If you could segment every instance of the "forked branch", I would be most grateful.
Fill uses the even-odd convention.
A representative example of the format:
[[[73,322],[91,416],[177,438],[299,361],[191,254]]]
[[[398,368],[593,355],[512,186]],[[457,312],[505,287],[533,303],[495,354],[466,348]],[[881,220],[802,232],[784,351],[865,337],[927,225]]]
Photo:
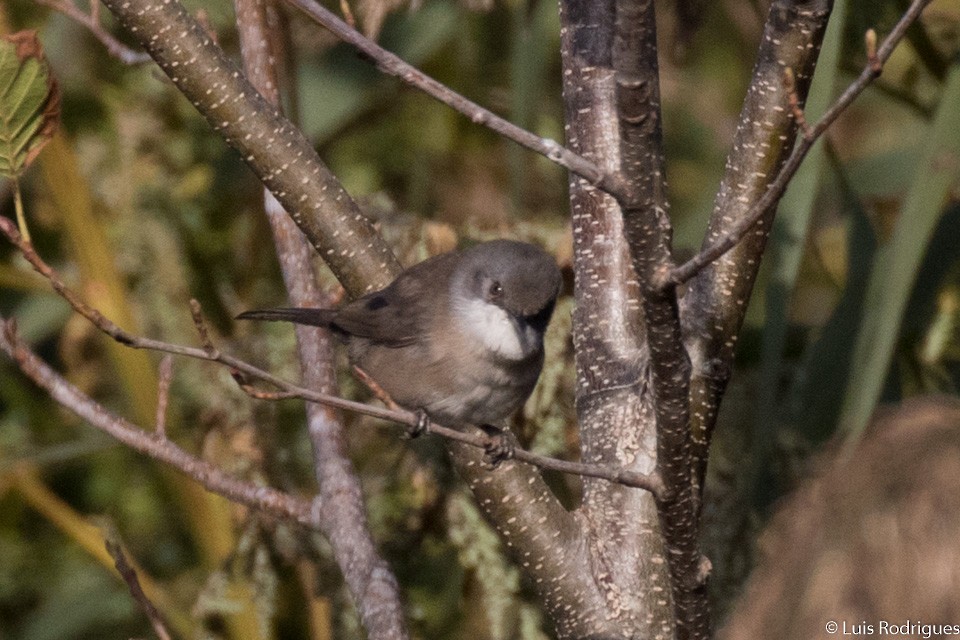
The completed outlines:
[[[805,127],[797,145],[765,192],[738,222],[731,227],[726,233],[686,262],[670,271],[660,286],[678,285],[687,282],[707,266],[733,248],[764,216],[779,200],[789,183],[813,145],[828,128],[881,73],[884,65],[897,45],[904,37],[910,25],[917,20],[923,10],[932,0],[915,0],[883,41],[879,48],[875,48],[875,34],[873,38],[873,47],[870,46],[871,38],[867,37],[868,60],[857,79],[851,83],[817,122],[812,126]]]

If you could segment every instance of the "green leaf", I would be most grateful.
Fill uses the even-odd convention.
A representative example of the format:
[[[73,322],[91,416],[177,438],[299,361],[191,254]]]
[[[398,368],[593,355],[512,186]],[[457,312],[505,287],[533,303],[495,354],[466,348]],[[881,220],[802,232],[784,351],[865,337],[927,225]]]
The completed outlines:
[[[0,37],[0,174],[14,178],[20,175],[35,158],[57,129],[60,112],[60,93],[35,31],[23,31]]]
[[[850,444],[858,439],[868,421],[881,394],[912,288],[934,229],[954,189],[960,180],[960,108],[960,64],[954,64],[948,77],[937,112],[911,187],[906,197],[892,237],[877,253],[866,293],[864,321],[857,336],[850,375],[841,412],[839,428]]]

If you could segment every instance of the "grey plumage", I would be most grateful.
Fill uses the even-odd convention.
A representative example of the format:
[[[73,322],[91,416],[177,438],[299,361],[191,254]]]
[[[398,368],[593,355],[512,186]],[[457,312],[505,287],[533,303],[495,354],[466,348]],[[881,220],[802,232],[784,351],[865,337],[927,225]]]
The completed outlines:
[[[298,308],[249,311],[237,316],[244,319],[277,320],[326,327],[347,343],[351,362],[369,373],[397,403],[410,409],[423,409],[434,420],[447,425],[492,423],[507,417],[522,405],[535,385],[543,364],[543,337],[560,285],[560,273],[552,257],[534,245],[506,240],[481,243],[463,251],[439,255],[405,270],[388,286],[335,309],[312,309]]]

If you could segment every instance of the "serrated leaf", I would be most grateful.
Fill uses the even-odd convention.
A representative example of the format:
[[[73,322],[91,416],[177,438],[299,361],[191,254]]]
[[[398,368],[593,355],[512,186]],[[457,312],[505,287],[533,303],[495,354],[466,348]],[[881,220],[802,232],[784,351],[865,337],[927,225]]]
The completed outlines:
[[[15,178],[27,168],[54,134],[59,124],[60,108],[60,92],[35,31],[29,30],[0,37],[0,175]]]

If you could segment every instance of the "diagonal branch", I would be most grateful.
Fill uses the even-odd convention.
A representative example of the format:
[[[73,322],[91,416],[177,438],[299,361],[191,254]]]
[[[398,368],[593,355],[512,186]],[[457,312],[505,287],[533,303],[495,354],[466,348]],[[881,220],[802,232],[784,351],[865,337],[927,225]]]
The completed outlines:
[[[92,35],[104,45],[108,53],[127,65],[136,65],[151,61],[149,54],[131,49],[116,39],[100,24],[99,15],[99,3],[95,1],[91,2],[91,11],[88,15],[70,0],[34,0],[39,4],[43,5],[60,12],[87,28]]]
[[[551,160],[586,179],[591,183],[619,198],[624,194],[624,186],[616,173],[604,172],[600,166],[550,139],[540,137],[498,116],[489,110],[476,104],[393,54],[359,32],[314,0],[284,0],[289,4],[303,12],[343,41],[353,46],[376,62],[378,68],[385,73],[396,77],[468,117],[475,123],[485,126],[504,137]]]
[[[104,0],[104,4],[139,41],[163,70],[230,146],[234,147],[264,184],[277,198],[350,294],[356,297],[371,288],[383,288],[399,272],[400,266],[383,239],[320,158],[306,137],[261,96],[224,52],[178,0]]]
[[[100,330],[118,342],[135,349],[145,349],[223,364],[231,368],[240,379],[241,387],[251,396],[263,399],[281,399],[298,398],[310,402],[355,412],[410,427],[424,426],[420,414],[406,410],[382,408],[322,393],[294,384],[212,347],[209,343],[202,348],[179,345],[134,335],[124,330],[81,300],[79,296],[65,284],[59,274],[38,256],[32,246],[24,241],[9,218],[0,217],[0,230],[21,252],[31,264],[73,308]],[[607,465],[570,462],[544,456],[518,448],[513,456],[516,460],[539,468],[600,479],[630,487],[642,489],[660,496],[665,489],[657,473],[646,474]],[[493,442],[487,435],[454,429],[427,421],[424,431],[481,451],[488,449]],[[248,376],[268,383],[281,390],[279,394],[263,393],[251,389],[243,377]],[[525,475],[521,480],[527,485],[531,484]],[[508,465],[503,465],[501,472],[507,471]]]
[[[378,551],[368,524],[361,483],[347,455],[342,414],[327,405],[306,403],[308,433],[313,447],[314,467],[320,499],[325,506],[323,516],[330,545],[369,637],[373,640],[404,640],[409,637],[396,576]],[[277,51],[281,35],[276,26],[271,28],[267,13],[278,9],[270,0],[235,0],[236,17],[244,65],[251,82],[271,104],[280,109],[280,77]],[[317,286],[312,267],[312,248],[276,199],[265,189],[264,208],[272,233],[290,304],[301,307],[321,307],[330,304]],[[338,394],[330,332],[320,328],[295,326],[303,386],[332,395]]]
[[[127,585],[132,597],[141,610],[147,617],[159,640],[171,640],[171,636],[164,622],[161,614],[147,596],[144,591],[136,571],[127,560],[119,539],[115,535],[109,534],[105,541],[106,550],[113,559],[116,570]]]
[[[698,495],[702,490],[709,444],[723,394],[731,374],[737,338],[758,271],[772,221],[772,209],[753,209],[775,180],[793,148],[797,133],[791,98],[800,109],[805,101],[832,6],[832,0],[774,0],[770,7],[749,89],[742,108],[733,147],[729,154],[723,179],[716,197],[703,247],[708,250],[757,211],[761,212],[757,222],[736,246],[705,266],[691,283],[681,302],[685,339],[692,365],[689,399],[691,415],[690,427],[695,481]],[[794,80],[792,93],[783,81],[786,69],[791,69]],[[667,272],[659,284],[674,286]]]
[[[317,529],[317,516],[321,510],[318,502],[307,501],[269,488],[248,483],[231,476],[209,463],[192,455],[164,436],[147,432],[95,402],[67,381],[36,355],[18,336],[13,322],[0,317],[0,349],[16,362],[21,371],[59,403],[92,425],[133,449],[170,465],[197,481],[209,490],[233,501],[265,512],[277,517],[294,520],[312,529]]]
[[[895,48],[931,0],[914,0],[908,10],[900,19],[873,55],[868,55],[868,60],[860,74],[837,99],[813,127],[805,127],[799,142],[763,195],[725,234],[711,243],[686,262],[670,271],[668,277],[660,284],[682,284],[696,275],[705,267],[716,260],[738,244],[750,230],[757,224],[780,199],[789,183],[813,145],[829,127],[882,72],[883,67]],[[792,70],[788,67],[786,72],[792,76]]]

